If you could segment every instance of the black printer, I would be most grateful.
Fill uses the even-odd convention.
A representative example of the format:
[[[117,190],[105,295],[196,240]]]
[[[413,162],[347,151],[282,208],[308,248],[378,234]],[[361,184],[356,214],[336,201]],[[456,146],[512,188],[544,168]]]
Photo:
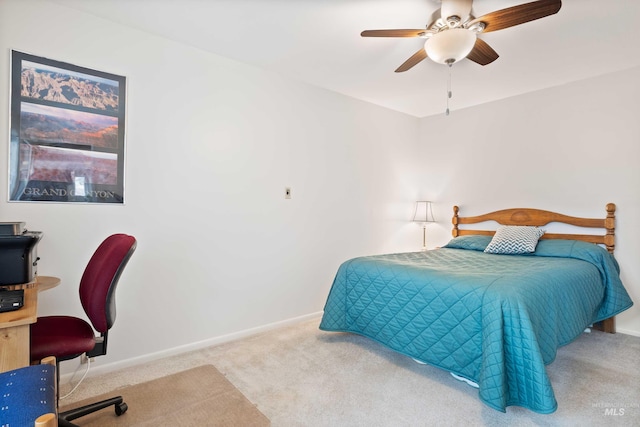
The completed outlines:
[[[24,222],[0,222],[0,287],[4,286],[27,283],[33,281],[37,273],[37,264],[38,260],[37,251],[37,245],[42,237],[42,232],[34,231],[26,231]]]

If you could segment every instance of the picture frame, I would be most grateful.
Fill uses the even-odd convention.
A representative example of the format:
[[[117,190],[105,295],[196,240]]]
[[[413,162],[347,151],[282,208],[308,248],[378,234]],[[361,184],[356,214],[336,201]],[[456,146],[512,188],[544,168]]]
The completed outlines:
[[[124,204],[125,118],[126,96],[126,77],[12,50],[11,55],[11,90],[8,198],[10,202],[54,202]]]

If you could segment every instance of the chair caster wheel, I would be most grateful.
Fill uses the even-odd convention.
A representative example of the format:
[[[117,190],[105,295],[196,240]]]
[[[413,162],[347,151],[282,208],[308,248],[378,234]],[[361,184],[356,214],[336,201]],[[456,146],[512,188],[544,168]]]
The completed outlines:
[[[129,406],[125,403],[123,402],[115,406],[115,412],[117,416],[119,416],[123,414],[127,411],[128,407]]]

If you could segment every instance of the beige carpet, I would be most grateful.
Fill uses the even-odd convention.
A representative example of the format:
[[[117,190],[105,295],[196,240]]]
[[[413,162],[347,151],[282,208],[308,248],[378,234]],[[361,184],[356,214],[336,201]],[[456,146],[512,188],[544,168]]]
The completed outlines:
[[[113,392],[70,405],[72,409],[102,399],[122,395],[129,408],[126,413],[117,417],[113,407],[111,407],[74,421],[84,427],[153,426],[270,426],[270,421],[251,402],[212,365],[205,365],[147,382],[119,389]],[[62,407],[62,411],[70,408]]]
[[[621,334],[607,334],[596,331],[582,335],[572,343],[559,349],[556,360],[546,367],[559,405],[553,414],[539,414],[520,407],[508,407],[506,413],[493,410],[480,401],[477,390],[455,379],[446,371],[427,365],[419,365],[410,358],[390,350],[374,341],[357,335],[318,331],[319,318],[314,318],[304,322],[244,338],[99,375],[88,376],[70,398],[68,402],[76,402],[101,393],[158,378],[198,366],[212,364],[268,417],[273,427],[414,427],[449,426],[472,427],[480,426],[539,427],[640,427],[640,371],[639,367],[640,337]],[[61,392],[66,394],[76,383],[63,381]],[[134,406],[130,403],[130,411],[122,417],[133,416]],[[79,365],[79,376],[85,365]],[[182,426],[175,423],[159,425]]]

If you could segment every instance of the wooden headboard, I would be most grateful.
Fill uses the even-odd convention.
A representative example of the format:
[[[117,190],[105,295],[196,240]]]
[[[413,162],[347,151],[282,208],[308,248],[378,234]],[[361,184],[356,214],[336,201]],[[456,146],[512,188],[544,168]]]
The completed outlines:
[[[543,210],[524,208],[507,209],[470,217],[459,217],[459,207],[454,205],[452,222],[453,226],[452,233],[453,237],[468,235],[494,235],[495,231],[483,230],[459,229],[460,224],[473,224],[488,221],[494,221],[502,225],[543,226],[552,222],[561,223],[584,228],[593,228],[605,230],[604,234],[568,234],[546,233],[540,238],[545,239],[564,239],[577,240],[604,245],[609,252],[613,254],[615,247],[615,215],[616,205],[610,202],[606,206],[606,217],[600,219],[576,217]],[[615,318],[611,317],[595,324],[594,327],[605,332],[615,333]]]
[[[613,254],[615,247],[615,204],[610,203],[606,205],[606,217],[601,219],[576,217],[538,209],[522,208],[507,209],[470,217],[459,217],[459,207],[454,205],[452,222],[453,226],[452,235],[456,237],[466,235],[493,235],[496,231],[486,230],[459,229],[459,224],[473,224],[488,221],[495,221],[502,225],[543,226],[553,222],[567,224],[584,228],[594,228],[604,230],[604,234],[568,234],[546,233],[540,238],[545,239],[564,239],[577,240],[604,245],[609,252]]]

